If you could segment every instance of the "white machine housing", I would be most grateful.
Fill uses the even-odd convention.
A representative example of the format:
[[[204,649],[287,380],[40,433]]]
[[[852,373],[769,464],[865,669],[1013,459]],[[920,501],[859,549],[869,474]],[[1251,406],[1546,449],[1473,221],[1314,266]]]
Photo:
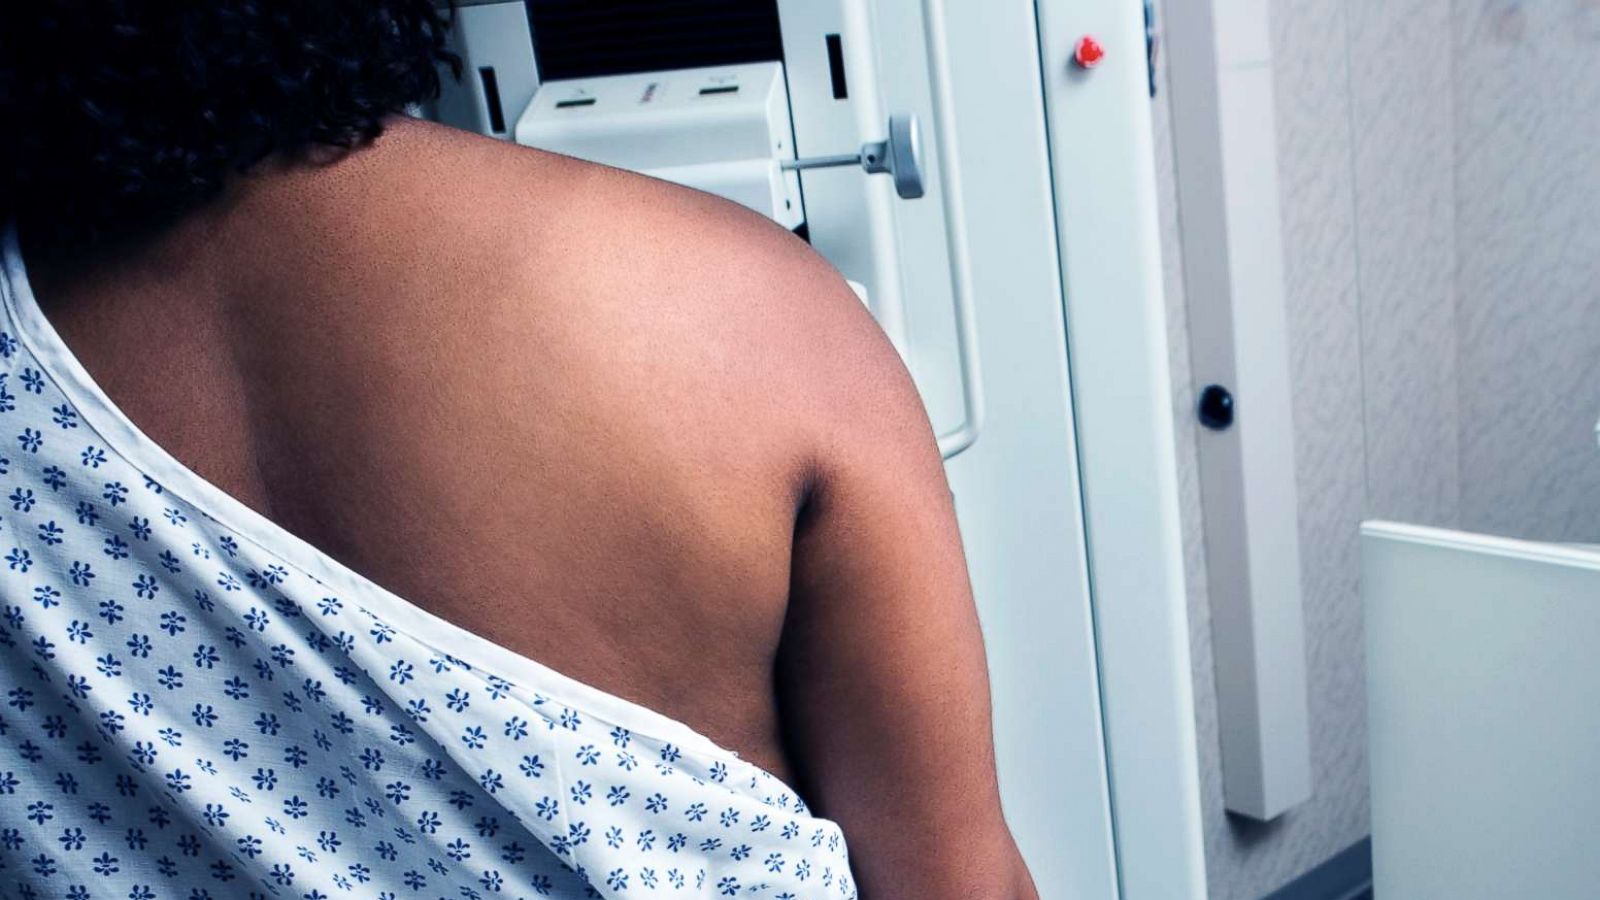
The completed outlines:
[[[776,0],[782,27],[782,62],[552,81],[542,79],[524,0],[456,0],[450,42],[463,61],[462,79],[445,78],[440,97],[429,113],[446,124],[648,174],[722,195],[768,214],[790,229],[803,230],[811,244],[853,284],[914,374],[935,425],[962,420],[961,382],[949,360],[909,352],[903,284],[919,277],[902,269],[903,240],[892,179],[846,168],[777,173],[783,160],[848,153],[885,138],[888,113],[881,97],[870,15],[862,3]],[[923,268],[944,263],[942,210],[928,201],[917,201]],[[662,105],[636,103],[635,116],[624,113],[623,97],[638,101],[650,82],[658,83]],[[739,91],[703,96],[698,92],[718,76],[737,80]],[[597,101],[589,106],[554,107],[562,100],[582,99],[586,93]],[[651,143],[666,137],[673,148],[658,155]],[[758,138],[767,155],[753,154]]]
[[[514,138],[519,143],[649,175],[734,200],[793,230],[805,222],[798,172],[782,169],[781,161],[794,159],[792,122],[781,62],[762,63],[553,81],[541,85],[515,125]]]
[[[453,11],[454,22],[450,34],[450,46],[462,62],[461,80],[442,76],[440,96],[427,113],[438,120],[457,127],[509,140],[509,125],[531,99],[540,82],[527,14],[522,2],[460,0]]]

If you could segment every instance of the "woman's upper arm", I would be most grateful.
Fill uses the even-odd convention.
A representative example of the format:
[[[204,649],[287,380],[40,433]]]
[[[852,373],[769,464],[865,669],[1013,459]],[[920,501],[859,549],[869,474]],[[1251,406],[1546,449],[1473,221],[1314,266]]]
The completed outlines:
[[[789,607],[778,654],[778,687],[787,744],[803,790],[820,812],[840,823],[850,843],[853,868],[866,898],[1017,898],[1035,896],[1001,813],[995,776],[988,680],[982,641],[943,465],[920,400],[897,355],[860,309],[840,313],[828,359],[815,360],[825,422],[812,462],[811,488],[796,524]]]

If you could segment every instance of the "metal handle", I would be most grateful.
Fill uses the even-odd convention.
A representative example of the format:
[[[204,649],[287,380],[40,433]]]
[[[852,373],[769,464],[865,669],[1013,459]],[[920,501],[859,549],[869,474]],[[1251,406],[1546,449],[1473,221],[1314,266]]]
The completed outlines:
[[[969,253],[963,198],[958,177],[957,150],[944,12],[941,0],[922,0],[933,109],[934,132],[938,147],[939,166],[956,321],[956,333],[962,384],[963,420],[960,425],[937,437],[940,454],[947,460],[972,446],[981,431],[985,413],[976,332],[976,318],[969,265]]]
[[[865,143],[858,153],[784,160],[781,165],[784,170],[803,170],[851,166],[860,166],[867,174],[890,174],[893,178],[898,196],[904,199],[918,199],[924,195],[919,124],[914,114],[900,113],[891,116],[888,125],[888,136],[884,141]]]

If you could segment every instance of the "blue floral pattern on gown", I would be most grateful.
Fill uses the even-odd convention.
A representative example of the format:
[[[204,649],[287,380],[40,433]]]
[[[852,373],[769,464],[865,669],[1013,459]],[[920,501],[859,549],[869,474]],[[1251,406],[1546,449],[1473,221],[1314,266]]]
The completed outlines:
[[[856,895],[842,835],[779,780],[671,721],[556,675],[530,661],[515,675],[495,668],[510,651],[472,659],[477,643],[443,641],[420,611],[329,561],[273,548],[298,542],[261,520],[241,529],[237,504],[219,509],[213,489],[166,457],[154,466],[135,429],[86,380],[34,305],[11,231],[7,234],[0,345],[0,896],[38,900],[221,900],[231,898],[490,900],[494,898],[667,897],[851,898]]]

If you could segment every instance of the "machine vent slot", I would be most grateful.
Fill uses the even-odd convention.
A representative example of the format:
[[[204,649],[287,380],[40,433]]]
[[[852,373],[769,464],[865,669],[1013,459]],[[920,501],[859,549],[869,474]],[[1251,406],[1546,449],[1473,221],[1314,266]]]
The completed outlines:
[[[841,100],[848,98],[848,92],[842,46],[841,36],[837,34],[828,34],[825,39],[826,43],[832,87],[833,98]]]
[[[495,134],[504,134],[506,129],[501,97],[498,87],[496,74],[493,67],[479,67],[478,72],[483,90],[491,132]]]
[[[782,60],[783,54],[776,0],[525,0],[542,81]]]

